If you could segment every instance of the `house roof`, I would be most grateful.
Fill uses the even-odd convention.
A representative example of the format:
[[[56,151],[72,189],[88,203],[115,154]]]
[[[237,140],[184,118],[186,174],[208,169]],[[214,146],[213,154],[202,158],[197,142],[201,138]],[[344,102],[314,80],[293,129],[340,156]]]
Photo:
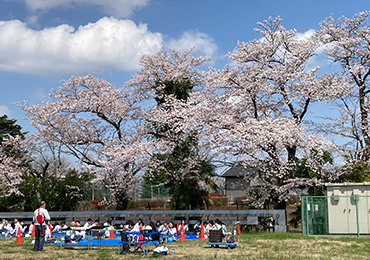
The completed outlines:
[[[224,173],[221,177],[238,177],[248,175],[253,175],[259,172],[258,168],[254,167],[246,168],[242,166],[239,166],[231,168]]]

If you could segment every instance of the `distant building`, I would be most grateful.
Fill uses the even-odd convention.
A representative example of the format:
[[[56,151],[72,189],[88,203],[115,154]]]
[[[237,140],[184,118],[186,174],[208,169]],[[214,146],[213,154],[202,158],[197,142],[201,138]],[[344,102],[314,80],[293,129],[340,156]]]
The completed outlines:
[[[262,173],[259,169],[254,167],[246,168],[242,166],[238,166],[228,169],[221,177],[225,178],[225,193],[227,197],[232,198],[238,197],[242,197],[247,195],[246,190],[251,187],[259,187],[262,181],[260,177]]]

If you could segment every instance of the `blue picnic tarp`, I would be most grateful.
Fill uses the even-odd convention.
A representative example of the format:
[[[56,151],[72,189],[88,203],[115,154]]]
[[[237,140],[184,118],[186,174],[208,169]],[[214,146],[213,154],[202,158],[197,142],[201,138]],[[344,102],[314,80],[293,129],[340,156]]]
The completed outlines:
[[[60,242],[56,242],[55,245],[59,245],[63,244],[63,245],[82,246],[89,246],[87,245],[96,246],[102,245],[109,246],[119,246],[119,243],[122,241],[119,239],[100,239],[102,240],[95,239],[89,240],[83,239],[85,240],[82,240],[77,243],[70,243]]]
[[[56,242],[55,245],[66,244],[66,245],[81,246],[86,246],[90,245],[95,246],[101,245],[112,246],[119,246],[119,243],[122,241],[119,239],[94,239],[88,240],[90,239],[84,239],[77,243],[70,243],[60,242]],[[191,240],[200,238],[197,235],[193,234],[186,234],[185,237],[185,239]],[[163,239],[164,243],[170,243],[175,241],[171,238],[167,238],[169,239]],[[148,245],[150,245],[154,244],[151,240],[150,242],[149,240]],[[179,237],[181,236],[177,236],[177,239],[181,238]],[[86,238],[89,238],[89,236],[86,236]]]

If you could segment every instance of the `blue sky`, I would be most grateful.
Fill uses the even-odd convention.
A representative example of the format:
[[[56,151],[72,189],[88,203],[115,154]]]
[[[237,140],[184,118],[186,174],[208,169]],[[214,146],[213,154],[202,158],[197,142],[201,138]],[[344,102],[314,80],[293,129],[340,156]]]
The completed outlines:
[[[33,104],[40,103],[52,89],[61,85],[61,81],[73,75],[83,75],[92,73],[120,87],[139,69],[138,60],[142,54],[153,54],[161,49],[175,48],[179,49],[195,47],[197,55],[209,55],[215,57],[213,66],[221,68],[229,61],[223,56],[235,48],[237,41],[249,41],[259,36],[252,30],[259,21],[272,17],[281,16],[285,27],[290,29],[294,28],[303,33],[311,29],[318,29],[320,21],[332,14],[336,17],[344,16],[352,17],[359,12],[368,10],[369,1],[321,0],[261,0],[255,1],[241,0],[64,0],[0,0],[0,114],[5,114],[14,119],[27,131],[33,131],[21,110],[15,106],[14,102],[25,100]]]

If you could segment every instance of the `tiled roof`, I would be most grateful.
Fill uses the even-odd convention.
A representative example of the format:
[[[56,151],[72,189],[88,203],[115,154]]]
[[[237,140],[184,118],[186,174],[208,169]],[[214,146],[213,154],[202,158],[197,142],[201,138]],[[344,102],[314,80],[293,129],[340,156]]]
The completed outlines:
[[[258,173],[258,168],[254,167],[246,168],[242,166],[239,166],[231,168],[224,173],[221,177],[236,177],[248,175],[253,175]]]

